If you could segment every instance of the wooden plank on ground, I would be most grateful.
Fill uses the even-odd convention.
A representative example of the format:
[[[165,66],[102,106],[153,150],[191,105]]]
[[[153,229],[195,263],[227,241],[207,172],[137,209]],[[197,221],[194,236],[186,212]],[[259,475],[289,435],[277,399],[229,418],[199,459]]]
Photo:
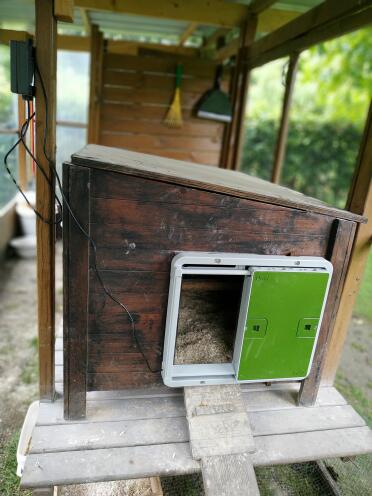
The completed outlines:
[[[179,443],[147,446],[139,446],[132,448],[118,448],[55,453],[28,455],[23,477],[21,482],[23,487],[38,487],[42,486],[117,480],[164,475],[175,475],[195,473],[200,471],[200,463],[192,459],[189,443]],[[252,456],[253,466],[268,466],[274,464],[294,463],[333,457],[351,456],[372,452],[372,439],[371,432],[367,426],[356,428],[327,430],[294,434],[271,436],[263,436],[255,438],[257,450]]]
[[[240,454],[207,457],[202,459],[201,465],[204,487],[206,496],[240,496],[243,494],[247,496],[259,496],[259,491],[255,474],[250,455],[245,452]]]

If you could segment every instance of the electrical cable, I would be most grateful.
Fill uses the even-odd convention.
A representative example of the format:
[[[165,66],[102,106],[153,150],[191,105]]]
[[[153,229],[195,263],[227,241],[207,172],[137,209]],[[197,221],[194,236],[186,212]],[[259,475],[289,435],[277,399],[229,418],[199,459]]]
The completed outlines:
[[[30,122],[33,117],[28,116],[26,120],[22,125],[19,134],[19,138],[16,142],[8,151],[5,155],[3,160],[4,166],[7,172],[15,186],[26,202],[28,206],[32,209],[36,216],[43,222],[49,225],[59,224],[60,221],[51,221],[45,218],[41,213],[36,210],[22,190],[10,169],[8,163],[8,158],[17,147],[21,143],[25,144],[24,142],[24,138],[28,130]]]
[[[41,165],[27,145],[24,139],[25,135],[21,135],[21,142],[23,146],[28,154],[32,159],[38,168],[49,185],[52,191],[54,191],[54,197],[60,208],[61,213],[62,211],[62,204],[57,194],[55,193],[52,182]],[[35,111],[31,114],[30,106],[30,102],[27,100],[27,112],[28,110],[27,117],[29,122],[31,122],[35,115]],[[61,219],[59,219],[54,223],[59,224]]]
[[[126,305],[116,298],[106,286],[102,278],[99,270],[97,266],[97,247],[95,242],[90,235],[81,224],[75,215],[64,193],[60,178],[53,161],[49,157],[46,149],[48,125],[48,99],[44,83],[36,59],[35,62],[35,69],[40,81],[45,103],[45,120],[43,144],[43,152],[56,179],[62,198],[62,202],[67,208],[76,225],[89,242],[93,250],[93,268],[99,282],[105,294],[125,311],[130,321],[132,330],[132,336],[137,348],[142,356],[148,369],[153,373],[157,373],[161,371],[161,369],[153,369],[150,364],[142,348],[142,346],[138,339],[136,331],[134,318]]]

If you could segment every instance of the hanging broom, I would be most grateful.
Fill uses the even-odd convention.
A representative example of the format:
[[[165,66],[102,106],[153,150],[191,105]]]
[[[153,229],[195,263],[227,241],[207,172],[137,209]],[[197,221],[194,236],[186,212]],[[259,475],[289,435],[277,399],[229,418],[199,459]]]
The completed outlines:
[[[172,102],[168,111],[164,119],[164,124],[171,128],[180,128],[182,125],[181,97],[180,89],[183,71],[183,67],[181,64],[177,64],[176,69],[176,85],[174,94]]]

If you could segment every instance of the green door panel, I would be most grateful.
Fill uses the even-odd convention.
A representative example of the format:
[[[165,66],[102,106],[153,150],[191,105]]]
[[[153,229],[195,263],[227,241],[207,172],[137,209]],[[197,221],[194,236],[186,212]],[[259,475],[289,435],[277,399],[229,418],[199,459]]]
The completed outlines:
[[[263,380],[293,378],[301,378],[306,376],[314,345],[319,323],[320,316],[328,282],[329,274],[325,272],[307,271],[300,272],[290,271],[271,271],[257,269],[253,271],[249,302],[237,378],[239,380]]]

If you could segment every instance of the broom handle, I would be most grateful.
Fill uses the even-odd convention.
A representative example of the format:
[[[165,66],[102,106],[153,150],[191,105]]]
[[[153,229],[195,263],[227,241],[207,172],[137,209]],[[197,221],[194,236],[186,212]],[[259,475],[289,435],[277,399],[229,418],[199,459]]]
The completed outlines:
[[[183,65],[181,64],[177,64],[176,69],[176,88],[180,88],[181,84],[181,82],[183,74]]]

